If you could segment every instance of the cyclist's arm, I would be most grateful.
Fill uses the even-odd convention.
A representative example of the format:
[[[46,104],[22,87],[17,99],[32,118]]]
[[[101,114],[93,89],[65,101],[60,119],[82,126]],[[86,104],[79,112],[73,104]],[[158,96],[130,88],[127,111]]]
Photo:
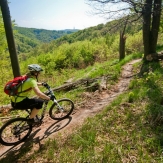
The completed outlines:
[[[38,86],[34,87],[33,86],[33,90],[36,94],[38,96],[41,98],[46,100],[50,100],[50,97],[41,92],[39,88],[38,87]]]
[[[38,86],[42,86],[42,83],[41,82],[37,82],[37,83]]]

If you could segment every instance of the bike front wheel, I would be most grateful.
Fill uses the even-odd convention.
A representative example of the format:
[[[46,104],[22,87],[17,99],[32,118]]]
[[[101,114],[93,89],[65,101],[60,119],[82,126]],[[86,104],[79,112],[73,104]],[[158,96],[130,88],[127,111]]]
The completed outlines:
[[[0,132],[0,143],[7,146],[16,145],[24,141],[30,134],[32,130],[32,125],[31,125],[27,123],[29,121],[25,118],[15,118],[10,120],[1,127]]]
[[[61,99],[56,102],[58,103],[53,103],[53,104],[50,109],[49,112],[50,117],[55,120],[61,120],[67,118],[72,112],[74,108],[74,103],[69,99],[64,98],[66,99]]]

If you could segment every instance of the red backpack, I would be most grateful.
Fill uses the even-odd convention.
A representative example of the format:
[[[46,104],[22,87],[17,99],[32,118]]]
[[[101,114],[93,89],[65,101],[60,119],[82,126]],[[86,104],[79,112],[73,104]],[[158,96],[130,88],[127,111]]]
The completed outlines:
[[[15,77],[14,79],[7,82],[4,88],[4,91],[7,95],[12,96],[18,96],[19,94],[20,93],[28,91],[32,89],[33,88],[30,88],[26,90],[18,92],[18,88],[21,86],[22,88],[22,84],[28,79],[28,76],[26,75],[24,76]]]

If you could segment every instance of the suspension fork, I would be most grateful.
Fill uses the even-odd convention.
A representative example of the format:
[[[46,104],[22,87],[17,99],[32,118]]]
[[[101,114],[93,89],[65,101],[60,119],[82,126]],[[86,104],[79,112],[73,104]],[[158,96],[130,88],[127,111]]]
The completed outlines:
[[[48,101],[46,101],[45,100],[44,105],[42,112],[42,116],[41,121],[44,117],[45,113],[47,107]]]
[[[63,111],[63,107],[59,105],[59,104],[55,98],[54,101],[54,102],[57,106],[60,111]]]

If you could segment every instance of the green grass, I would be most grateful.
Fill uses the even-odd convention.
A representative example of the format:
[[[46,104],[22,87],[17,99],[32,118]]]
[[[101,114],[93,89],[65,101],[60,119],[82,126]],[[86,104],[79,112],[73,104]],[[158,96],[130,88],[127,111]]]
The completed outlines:
[[[119,163],[128,162],[149,163],[153,162],[162,163],[163,159],[162,150],[163,152],[163,107],[161,104],[163,88],[162,85],[163,78],[162,74],[163,70],[163,66],[162,62],[145,65],[141,62],[134,65],[134,72],[138,74],[136,75],[129,85],[129,90],[119,96],[108,106],[102,111],[94,117],[86,120],[82,127],[75,130],[74,133],[66,137],[59,134],[53,139],[49,139],[37,150],[30,155],[26,154],[28,153],[23,146],[17,155],[16,159],[20,161],[33,162],[38,161],[60,163],[60,162],[69,163],[77,162],[82,163],[86,162],[93,163],[95,162],[100,163]],[[72,98],[76,103],[81,100],[80,95],[82,91],[75,90],[73,91],[67,92],[63,95]],[[117,74],[120,74],[121,66],[133,58],[126,57],[126,61],[120,62],[112,62],[112,65],[116,67]],[[97,75],[104,75],[100,69],[104,66],[109,70],[109,66],[107,67],[110,63],[105,63],[102,65],[96,65],[96,69],[94,73]],[[142,66],[147,70],[144,74],[140,76],[139,73]],[[86,73],[91,72],[90,77],[95,75],[90,71],[94,67],[86,69]],[[35,145],[34,142],[30,142],[29,148]],[[64,97],[61,92],[57,97]],[[3,159],[0,162],[4,162],[7,160]],[[13,160],[10,157],[10,162]]]

